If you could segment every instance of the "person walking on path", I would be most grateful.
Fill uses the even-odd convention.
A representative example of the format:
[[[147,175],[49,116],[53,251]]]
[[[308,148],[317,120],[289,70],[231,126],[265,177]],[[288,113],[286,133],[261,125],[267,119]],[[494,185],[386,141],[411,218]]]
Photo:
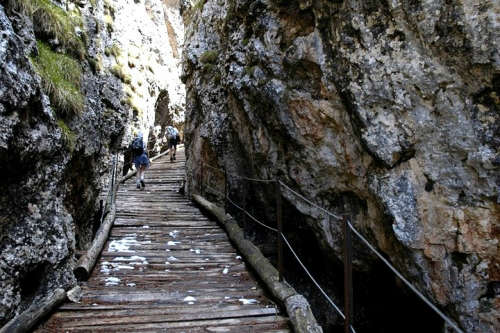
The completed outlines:
[[[146,152],[145,147],[143,140],[143,134],[139,133],[132,142],[130,146],[133,156],[133,161],[135,165],[137,171],[136,176],[136,185],[138,189],[144,189],[145,187],[144,177],[146,169],[149,167],[150,162]]]
[[[177,159],[176,158],[176,147],[180,138],[180,136],[178,131],[175,127],[171,126],[167,126],[166,130],[167,134],[168,144],[168,149],[171,149],[170,157],[170,161],[172,162]]]

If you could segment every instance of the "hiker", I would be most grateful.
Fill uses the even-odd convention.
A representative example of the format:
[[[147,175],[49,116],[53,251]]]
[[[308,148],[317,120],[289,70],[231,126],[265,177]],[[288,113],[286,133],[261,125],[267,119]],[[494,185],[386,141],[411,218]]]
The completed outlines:
[[[167,126],[166,130],[167,134],[168,144],[168,149],[171,149],[170,156],[170,161],[172,162],[177,159],[176,158],[176,147],[179,140],[180,142],[180,136],[178,130],[174,127],[170,126]]]
[[[136,187],[139,189],[145,189],[144,175],[146,170],[149,166],[150,163],[147,154],[143,140],[143,134],[139,133],[134,139],[130,145],[130,148],[132,152],[133,158],[134,163],[137,171],[136,176]]]

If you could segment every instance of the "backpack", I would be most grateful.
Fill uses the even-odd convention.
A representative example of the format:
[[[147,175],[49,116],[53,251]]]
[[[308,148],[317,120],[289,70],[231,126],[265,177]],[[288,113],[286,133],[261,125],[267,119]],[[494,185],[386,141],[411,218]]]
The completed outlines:
[[[167,129],[167,137],[170,141],[171,140],[176,138],[176,132],[177,132],[174,127],[168,126]]]
[[[132,143],[131,146],[133,153],[136,155],[142,154],[144,150],[142,138],[135,138]]]

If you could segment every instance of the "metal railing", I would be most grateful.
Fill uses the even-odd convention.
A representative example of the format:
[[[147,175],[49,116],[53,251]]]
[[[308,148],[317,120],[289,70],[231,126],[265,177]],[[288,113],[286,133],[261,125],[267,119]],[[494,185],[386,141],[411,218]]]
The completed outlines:
[[[353,249],[352,245],[353,235],[355,236],[372,252],[411,290],[423,301],[452,328],[459,333],[465,333],[454,322],[440,310],[399,272],[351,223],[346,215],[340,216],[327,210],[313,202],[291,188],[281,181],[276,179],[259,179],[251,178],[227,172],[226,170],[202,162],[199,182],[199,187],[200,195],[204,195],[205,189],[224,198],[224,207],[227,211],[228,204],[239,210],[252,221],[271,231],[278,234],[277,248],[279,280],[282,281],[284,276],[283,245],[286,245],[290,252],[325,299],[331,305],[344,321],[344,333],[356,333],[353,324],[353,298],[352,265]],[[326,214],[329,218],[338,221],[342,221],[344,237],[343,245],[344,283],[344,313],[339,307],[328,295],[309,271],[297,254],[283,232],[282,213],[282,188],[316,209]],[[228,176],[238,179],[246,180],[252,182],[275,184],[276,198],[276,222],[277,228],[270,226],[256,218],[240,205],[230,198],[228,188]],[[204,178],[208,179],[204,174],[208,169],[220,173],[224,178],[224,192],[204,184]]]

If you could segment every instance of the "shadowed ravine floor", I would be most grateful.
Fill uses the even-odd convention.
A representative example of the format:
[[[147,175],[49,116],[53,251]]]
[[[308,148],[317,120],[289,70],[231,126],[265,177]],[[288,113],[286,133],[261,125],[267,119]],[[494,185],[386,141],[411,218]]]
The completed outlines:
[[[177,192],[184,175],[185,156],[183,151],[179,151],[177,161],[170,164],[168,155],[153,163],[146,176],[146,191],[140,191],[135,188],[135,180],[131,179],[121,186],[117,198],[117,215],[110,237],[98,262],[89,280],[82,285],[83,295],[80,303],[66,303],[41,326],[35,332],[85,331],[90,332],[130,331],[153,332],[163,331],[174,332],[289,332],[288,320],[280,315],[275,305],[269,300],[229,241],[225,233],[217,224],[206,217],[186,198]]]

